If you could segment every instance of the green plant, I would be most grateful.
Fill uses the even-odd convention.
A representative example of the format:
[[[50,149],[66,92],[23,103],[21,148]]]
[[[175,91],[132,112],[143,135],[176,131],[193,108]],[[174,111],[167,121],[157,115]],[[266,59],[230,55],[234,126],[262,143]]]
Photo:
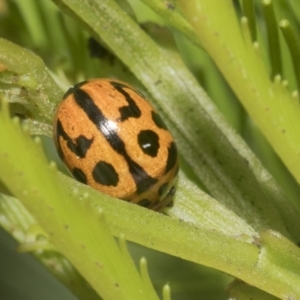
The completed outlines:
[[[144,246],[222,271],[236,278],[228,289],[230,297],[238,299],[250,298],[259,299],[300,299],[299,249],[296,245],[300,240],[299,207],[299,161],[300,137],[297,129],[299,110],[298,88],[300,84],[298,62],[299,52],[299,5],[296,0],[271,2],[267,1],[196,0],[176,1],[142,0],[152,10],[151,14],[140,2],[128,1],[132,6],[123,1],[69,0],[54,0],[58,7],[73,19],[66,17],[49,1],[26,0],[10,3],[11,15],[2,20],[1,35],[37,52],[51,70],[51,74],[38,56],[4,39],[0,39],[0,82],[1,100],[0,127],[0,175],[2,196],[0,202],[1,226],[20,242],[20,251],[30,251],[50,269],[54,262],[58,267],[51,270],[81,299],[158,299],[147,274],[145,259],[140,260],[140,276],[132,263],[127,251],[124,238]],[[30,135],[51,136],[51,123],[56,106],[68,84],[91,77],[117,77],[143,90],[162,115],[175,137],[181,156],[181,166],[174,205],[161,214],[111,198],[77,182],[57,171],[55,164],[49,162],[57,159],[47,146],[43,148],[39,137],[32,140]],[[277,183],[245,143],[219,112],[195,78],[201,79],[205,88],[235,128],[254,149],[277,179]],[[89,34],[101,44],[96,52],[101,58],[90,58],[85,44]],[[188,284],[176,284],[171,298],[176,300],[176,289],[188,290]],[[149,20],[168,26],[170,30],[147,23],[141,27],[139,23]],[[224,278],[211,277],[216,287],[224,284]],[[170,299],[169,285],[163,287],[164,299]],[[12,115],[18,115],[22,121],[9,118],[8,106]],[[277,24],[283,14],[288,21],[280,21],[280,34]],[[245,110],[237,102],[232,91],[237,95]],[[201,291],[197,290],[192,297],[198,299]],[[112,237],[111,233],[119,238],[119,246]],[[289,172],[282,165],[274,151],[278,154]],[[221,293],[215,297],[224,298]]]

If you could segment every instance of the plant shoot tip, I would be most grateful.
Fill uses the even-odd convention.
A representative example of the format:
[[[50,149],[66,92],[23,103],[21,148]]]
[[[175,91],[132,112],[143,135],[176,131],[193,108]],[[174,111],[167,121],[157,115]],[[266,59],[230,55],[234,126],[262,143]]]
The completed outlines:
[[[35,144],[40,145],[41,145],[41,138],[37,136],[33,139]],[[30,127],[26,126],[28,129],[26,131],[30,130],[29,129],[29,128]]]
[[[297,100],[298,98],[299,100],[299,94],[298,90],[296,90],[292,92],[291,95],[292,98]]]
[[[242,16],[241,19],[241,23],[244,24],[248,24],[248,18],[246,16]]]
[[[262,3],[264,6],[268,6],[272,4],[272,1],[270,0],[263,0]]]
[[[51,170],[56,170],[57,168],[57,166],[55,162],[54,161],[50,161],[49,166]]]
[[[278,74],[274,76],[274,83],[279,84],[281,81],[281,76],[282,75]]]
[[[290,23],[288,20],[284,19],[280,21],[279,26],[281,28],[285,28],[289,27]]]

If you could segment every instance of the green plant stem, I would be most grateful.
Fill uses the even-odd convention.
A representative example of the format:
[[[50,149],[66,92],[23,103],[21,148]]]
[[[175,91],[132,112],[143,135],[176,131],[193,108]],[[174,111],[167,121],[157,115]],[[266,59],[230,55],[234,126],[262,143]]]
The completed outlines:
[[[277,181],[281,183],[282,188],[289,193],[290,198],[298,209],[300,209],[300,204],[298,201],[299,197],[300,187],[290,173],[286,169],[282,162],[278,157],[264,137],[255,125],[251,121],[246,125],[248,126],[247,130],[248,140],[253,150],[264,163],[264,164],[272,174]]]
[[[42,24],[42,18],[41,16],[38,8],[33,1],[29,0],[16,0],[17,4],[20,8],[20,12],[28,28],[28,30],[31,34],[31,36],[33,43],[36,47],[44,47],[47,43],[47,38],[44,33],[43,29],[39,26],[36,25],[38,24]]]
[[[294,68],[295,75],[297,80],[298,90],[300,90],[300,63],[299,59],[300,55],[300,44],[298,39],[298,35],[296,34],[295,30],[291,25],[288,20],[282,20],[279,25],[287,44],[291,55]]]
[[[300,172],[298,166],[300,163],[300,131],[297,129],[300,121],[299,116],[300,112],[299,105],[287,96],[283,99],[275,93],[275,86],[269,79],[268,74],[257,47],[250,47],[244,42],[232,3],[228,1],[205,0],[201,1],[201,5],[196,1],[192,0],[190,1],[179,1],[180,6],[187,18],[193,26],[199,38],[239,98],[254,121],[259,127],[298,182],[300,182]]]
[[[290,0],[288,1],[290,5],[291,5],[293,9],[292,9],[299,21],[300,19],[300,2],[297,0]]]
[[[257,40],[256,23],[255,19],[254,6],[254,1],[252,0],[242,0],[243,6],[243,11],[244,15],[247,19],[249,23],[249,26],[251,34],[251,38],[253,42]]]
[[[34,245],[35,249],[31,250],[34,257],[38,260],[56,277],[77,296],[81,299],[99,300],[101,299],[91,287],[65,257],[60,254],[57,250],[48,251],[43,248],[37,247],[37,235],[31,233],[35,230],[40,236],[42,230],[37,223],[23,206],[20,201],[12,197],[8,197],[0,194],[0,226],[12,236],[20,245],[18,248],[19,252],[21,247],[25,248],[30,245]],[[54,247],[44,238],[48,245]]]
[[[171,290],[169,285],[167,283],[163,288],[163,300],[171,300]]]
[[[271,78],[273,81],[276,75],[281,75],[282,77],[282,66],[281,51],[279,41],[279,35],[277,23],[272,0],[265,0],[262,2],[263,6],[264,14],[266,25],[268,40],[269,51],[268,52],[270,59],[270,61],[272,72]]]

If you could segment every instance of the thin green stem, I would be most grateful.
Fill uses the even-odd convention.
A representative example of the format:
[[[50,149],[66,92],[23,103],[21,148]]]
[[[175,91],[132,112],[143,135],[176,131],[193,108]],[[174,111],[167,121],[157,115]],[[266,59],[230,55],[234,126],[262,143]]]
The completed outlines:
[[[299,61],[300,53],[300,45],[298,36],[295,31],[295,30],[292,26],[288,20],[282,20],[279,25],[284,37],[290,51],[293,63],[295,75],[297,80],[298,90],[300,90],[300,59]]]
[[[281,50],[279,40],[279,35],[276,18],[275,14],[272,0],[264,0],[262,3],[266,26],[268,41],[268,48],[269,52],[268,52],[270,60],[271,68],[271,79],[274,80],[275,76],[278,75],[282,75],[282,67]]]
[[[243,7],[243,11],[244,15],[247,19],[249,23],[250,33],[251,31],[251,37],[253,42],[257,40],[256,22],[255,18],[254,5],[254,1],[252,0],[244,0],[242,1]]]
[[[38,8],[33,1],[29,0],[17,0],[16,2],[20,8],[20,12],[27,26],[29,31],[35,47],[44,47],[47,43],[46,37],[44,33],[43,21]]]
[[[166,284],[165,286],[164,284],[163,291],[163,300],[171,300],[171,289],[169,285],[170,284]]]
[[[300,19],[300,2],[297,0],[290,0],[287,2],[291,5],[293,13],[295,14],[298,19],[298,23]]]

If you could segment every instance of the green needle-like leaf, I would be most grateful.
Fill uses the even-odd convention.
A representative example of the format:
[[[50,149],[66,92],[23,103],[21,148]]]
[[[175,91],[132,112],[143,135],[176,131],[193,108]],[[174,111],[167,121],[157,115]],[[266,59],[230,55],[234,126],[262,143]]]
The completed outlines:
[[[273,0],[264,0],[263,2],[263,6],[266,23],[266,25],[268,40],[269,52],[270,62],[272,70],[272,74],[271,79],[275,80],[274,79],[276,75],[281,75],[282,77],[282,68],[281,51],[279,41],[279,35],[277,23],[272,1]]]
[[[280,27],[288,46],[291,54],[295,73],[296,75],[298,86],[298,91],[300,88],[300,64],[299,60],[300,52],[300,43],[297,35],[291,24],[290,24],[288,20],[282,20],[280,23]]]
[[[248,19],[249,25],[250,30],[251,34],[252,41],[256,41],[257,37],[256,24],[255,20],[254,7],[254,0],[244,0],[242,1],[243,5],[243,10],[244,16]]]

